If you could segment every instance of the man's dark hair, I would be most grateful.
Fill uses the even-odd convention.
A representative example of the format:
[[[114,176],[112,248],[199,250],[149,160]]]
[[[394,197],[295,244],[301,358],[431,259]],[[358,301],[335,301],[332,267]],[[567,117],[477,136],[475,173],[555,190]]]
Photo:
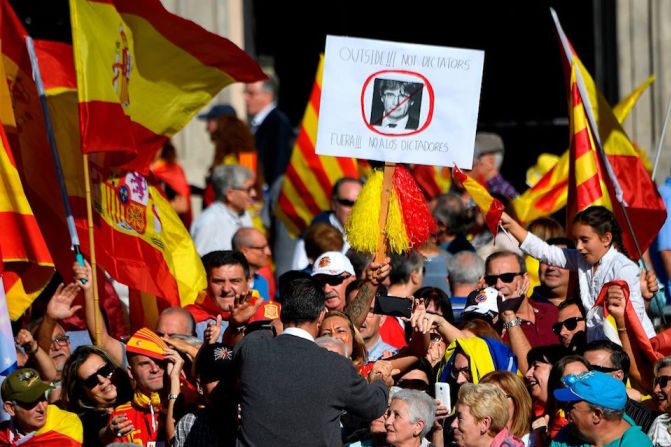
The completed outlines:
[[[576,305],[578,308],[583,318],[587,317],[586,316],[586,312],[582,303],[581,300],[577,299],[578,298],[570,297],[572,298],[568,298],[562,302],[558,305],[558,309],[564,309],[571,305]]]
[[[208,253],[201,258],[203,264],[207,275],[209,276],[212,269],[228,265],[240,265],[243,269],[245,278],[250,278],[250,270],[249,265],[245,257],[241,252],[230,250],[220,250]]]
[[[415,250],[410,250],[402,254],[391,254],[391,263],[390,284],[406,284],[410,279],[410,273],[421,270],[424,266],[424,258]]]
[[[594,340],[590,342],[585,346],[584,353],[585,354],[590,351],[604,350],[610,352],[610,361],[613,367],[622,370],[624,374],[623,383],[627,381],[631,364],[630,358],[621,346],[607,339],[601,339],[599,340]]]
[[[363,272],[373,259],[373,255],[371,254],[356,250],[350,247],[347,251],[346,255],[352,264],[356,277],[359,278],[361,277]]]
[[[554,237],[549,239],[545,242],[549,245],[564,245],[569,249],[574,249],[576,248],[575,243],[574,241],[566,237]]]
[[[344,176],[346,177],[342,177],[335,182],[332,188],[331,194],[333,199],[339,198],[339,190],[342,185],[349,182],[357,183],[363,187],[363,183],[359,178],[350,177]]]
[[[454,324],[454,316],[451,302],[447,294],[441,289],[434,287],[422,287],[415,292],[414,297],[417,298],[423,298],[426,306],[431,302],[435,302],[435,307],[441,309],[442,315],[449,323]]]
[[[315,321],[319,318],[321,312],[325,310],[325,295],[319,284],[313,278],[301,278],[292,280],[283,291],[281,313],[280,318],[283,324],[291,323],[296,324],[307,323]]]
[[[517,261],[521,274],[527,273],[525,261],[521,256],[514,252],[505,250],[495,252],[488,256],[485,262],[485,272],[488,272],[490,264],[497,259],[501,258],[510,257],[514,257]]]

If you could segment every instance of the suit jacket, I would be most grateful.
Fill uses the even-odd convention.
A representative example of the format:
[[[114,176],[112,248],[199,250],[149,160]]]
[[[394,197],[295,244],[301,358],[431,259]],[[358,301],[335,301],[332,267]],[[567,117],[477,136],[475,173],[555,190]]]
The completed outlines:
[[[273,108],[268,114],[262,122],[256,129],[254,134],[265,181],[268,185],[272,185],[276,179],[286,171],[291,155],[294,133],[288,118],[279,108]]]
[[[243,339],[236,347],[235,359],[240,383],[241,407],[241,424],[239,436],[239,446],[341,446],[340,418],[345,410],[369,422],[386,412],[389,391],[381,380],[370,384],[357,372],[350,361],[344,357],[319,347],[314,342],[292,335],[282,335],[275,337],[268,331],[256,331]]]

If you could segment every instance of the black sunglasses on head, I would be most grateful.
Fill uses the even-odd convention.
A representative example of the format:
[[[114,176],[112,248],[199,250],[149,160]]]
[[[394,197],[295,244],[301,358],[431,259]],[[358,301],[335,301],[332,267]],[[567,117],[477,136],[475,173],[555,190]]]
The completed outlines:
[[[567,330],[572,331],[576,329],[578,322],[585,320],[581,317],[571,317],[559,322],[555,323],[552,327],[553,332],[557,335],[559,335],[563,326],[566,327]]]
[[[101,376],[110,379],[114,373],[114,366],[108,363],[101,367],[94,373],[82,381],[82,382],[88,389],[92,389],[101,383],[99,376]]]
[[[488,286],[492,286],[496,285],[498,279],[505,283],[510,283],[518,276],[522,274],[521,272],[509,272],[507,273],[503,273],[499,275],[485,275],[484,278],[485,281]]]
[[[671,380],[671,376],[662,375],[654,378],[653,385],[653,386],[659,384],[661,388],[665,388],[670,380]]]

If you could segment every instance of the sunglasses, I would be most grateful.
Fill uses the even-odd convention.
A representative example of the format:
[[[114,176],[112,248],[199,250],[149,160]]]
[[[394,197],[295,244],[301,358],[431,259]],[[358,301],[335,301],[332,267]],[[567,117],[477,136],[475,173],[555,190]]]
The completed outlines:
[[[98,385],[102,383],[99,378],[100,375],[105,378],[110,379],[114,373],[114,368],[111,364],[107,363],[101,367],[94,373],[82,381],[84,385],[90,390],[94,388]]]
[[[590,367],[589,365],[590,370],[595,371],[601,372],[607,374],[615,372],[620,370],[622,368],[605,367],[605,366],[590,364]]]
[[[47,400],[45,396],[43,396],[32,402],[25,402],[15,401],[15,405],[16,405],[26,410],[31,410],[36,407],[36,406],[42,402]]]
[[[505,283],[510,283],[518,276],[522,274],[521,272],[509,272],[507,273],[503,273],[499,275],[485,275],[484,278],[485,281],[488,286],[492,286],[496,285],[498,279]]]
[[[353,206],[355,202],[351,200],[346,199],[336,198],[335,201],[342,206],[347,207],[351,207]]]
[[[63,346],[67,345],[69,341],[69,336],[65,335],[60,335],[51,340],[51,343],[54,344],[54,343],[58,345]]]
[[[326,285],[337,286],[341,284],[351,276],[349,275],[344,276],[340,275],[336,276],[326,275],[321,275],[316,278],[316,280],[322,288]]]
[[[670,380],[671,380],[671,376],[662,375],[654,378],[653,385],[653,386],[659,384],[660,388],[665,388]]]
[[[552,327],[552,331],[557,335],[559,335],[561,331],[562,327],[566,327],[567,330],[572,331],[576,329],[578,322],[585,320],[581,317],[572,317],[564,320],[560,322],[555,323]]]
[[[458,369],[453,367],[450,372],[450,376],[453,380],[457,380],[457,379],[461,373],[462,374],[469,380],[471,379],[471,373],[470,368],[469,366]]]

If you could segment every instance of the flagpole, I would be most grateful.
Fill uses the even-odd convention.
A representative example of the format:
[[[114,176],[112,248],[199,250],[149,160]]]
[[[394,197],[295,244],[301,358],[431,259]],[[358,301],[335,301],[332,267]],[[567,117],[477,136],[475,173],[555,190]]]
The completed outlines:
[[[652,179],[654,183],[656,173],[658,166],[662,147],[669,119],[669,115],[671,114],[671,99],[670,97],[669,102],[665,116],[664,123],[659,141],[657,146],[655,160],[653,169],[652,174]]]
[[[392,189],[392,182],[396,163],[386,162],[384,167],[383,176],[383,188],[381,196],[381,200],[379,220],[379,231],[377,249],[375,258],[375,262],[380,263],[384,262],[386,255],[387,248],[386,225],[388,212]]]
[[[90,249],[90,261],[92,276],[92,283],[94,300],[93,305],[95,310],[94,315],[94,339],[96,346],[101,346],[101,328],[99,318],[99,296],[97,284],[97,267],[95,251],[94,229],[93,220],[92,209],[91,190],[90,185],[89,158],[89,154],[84,154],[83,159],[85,183],[85,189],[88,227],[88,234]]]
[[[26,45],[32,68],[32,74],[37,88],[44,119],[50,149],[53,161],[62,201],[64,206],[67,226],[71,241],[72,248],[74,251],[77,262],[84,267],[84,259],[80,248],[80,244],[72,212],[69,201],[61,163],[54,134],[53,128],[47,104],[46,97],[38,62],[35,52],[32,37],[26,36]],[[86,279],[82,279],[81,282],[86,284]]]
[[[580,70],[575,70],[578,89],[593,137],[597,147],[599,156],[607,172],[615,191],[616,200],[621,207],[629,231],[640,259],[644,258],[626,208],[627,205],[624,199],[622,190],[616,176],[608,159],[602,144],[598,128],[593,113],[589,97],[586,93],[583,79]],[[554,9],[550,8],[551,14],[556,28],[559,35],[563,50],[570,65],[573,65],[573,57],[569,47],[568,41]],[[648,272],[648,268],[644,261],[644,267]]]

